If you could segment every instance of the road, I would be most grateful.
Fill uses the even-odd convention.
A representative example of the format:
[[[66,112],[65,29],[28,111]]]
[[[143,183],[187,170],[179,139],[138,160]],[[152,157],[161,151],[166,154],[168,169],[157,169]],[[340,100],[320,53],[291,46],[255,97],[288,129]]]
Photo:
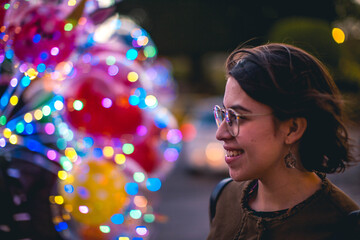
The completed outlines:
[[[178,164],[174,170],[163,183],[160,193],[161,202],[158,208],[158,212],[166,216],[168,220],[164,223],[159,223],[155,224],[154,234],[151,238],[151,240],[197,240],[205,239],[209,230],[208,207],[210,193],[215,186],[222,178],[221,176],[216,176],[196,174],[189,174],[181,162],[178,162]]]

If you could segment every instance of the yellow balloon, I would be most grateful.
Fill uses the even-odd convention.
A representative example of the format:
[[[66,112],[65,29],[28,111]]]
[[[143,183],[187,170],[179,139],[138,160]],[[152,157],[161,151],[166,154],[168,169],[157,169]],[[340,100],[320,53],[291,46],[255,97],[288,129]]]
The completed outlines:
[[[80,165],[74,167],[73,169],[64,180],[60,180],[60,192],[64,198],[64,204],[68,206],[70,204],[72,207],[66,209],[72,209],[71,213],[74,219],[82,223],[90,225],[97,225],[109,221],[112,215],[119,212],[124,206],[128,198],[125,188],[126,181],[123,172],[115,164],[105,160],[91,160],[82,162]]]

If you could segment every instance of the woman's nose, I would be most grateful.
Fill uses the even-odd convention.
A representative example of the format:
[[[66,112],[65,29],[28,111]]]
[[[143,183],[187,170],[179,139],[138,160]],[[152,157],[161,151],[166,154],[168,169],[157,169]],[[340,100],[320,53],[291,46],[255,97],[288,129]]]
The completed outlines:
[[[227,122],[223,121],[218,128],[216,132],[216,139],[220,141],[223,141],[232,137],[232,136],[228,130],[226,124],[226,123]]]

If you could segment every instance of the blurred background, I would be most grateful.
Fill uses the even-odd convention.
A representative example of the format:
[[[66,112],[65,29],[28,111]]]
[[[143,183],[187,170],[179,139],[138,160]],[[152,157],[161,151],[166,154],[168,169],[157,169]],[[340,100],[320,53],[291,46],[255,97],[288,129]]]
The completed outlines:
[[[23,124],[35,122],[32,126],[46,129],[41,134],[18,127],[9,125],[12,115],[7,119],[0,116],[0,122],[5,138],[0,138],[1,160],[0,188],[2,192],[10,192],[9,197],[0,199],[0,211],[8,211],[7,203],[11,202],[21,214],[17,214],[18,221],[38,220],[37,228],[51,229],[58,238],[75,239],[74,229],[82,229],[78,234],[87,239],[108,239],[111,227],[113,239],[188,240],[206,239],[209,228],[208,208],[210,194],[218,182],[228,176],[222,145],[215,138],[216,126],[212,111],[214,104],[221,104],[225,85],[224,63],[229,53],[242,44],[254,46],[269,42],[284,42],[298,46],[310,52],[326,64],[344,96],[349,120],[348,126],[354,146],[354,154],[360,155],[360,0],[310,0],[296,1],[274,0],[241,1],[231,0],[90,0],[88,10],[68,10],[66,17],[76,22],[76,34],[95,37],[72,42],[67,46],[69,57],[47,64],[47,71],[36,68],[36,75],[27,70],[36,59],[22,56],[27,51],[10,51],[16,46],[5,32],[12,29],[1,27],[0,44],[6,45],[0,52],[0,83],[15,85],[13,80],[16,72],[22,77],[29,76],[40,81],[49,82],[47,72],[59,86],[65,78],[69,78],[65,93],[52,86],[46,96],[61,105],[46,119],[36,118],[35,111],[45,100],[32,106],[34,99],[38,99],[40,90],[32,90],[28,97],[14,104],[14,111],[31,112],[31,119]],[[360,166],[354,166],[343,173],[329,175],[330,179],[360,205]],[[80,202],[93,190],[101,193],[100,202],[115,203],[110,196],[114,191],[118,194],[125,210],[119,214],[112,214],[119,206],[109,204],[112,212],[106,214],[101,211],[91,217],[84,205],[90,202]],[[9,0],[2,3],[1,13],[18,10],[15,3],[30,3],[25,0]],[[55,3],[70,6],[79,6],[86,1],[62,0],[33,0],[38,3]],[[11,231],[13,225],[7,225],[8,218],[4,213],[0,218],[0,239]],[[20,137],[30,137],[35,141],[12,142],[10,135],[6,137],[4,127],[8,127]],[[120,94],[115,86],[126,85],[124,98],[111,102]],[[53,193],[53,185],[58,180],[65,189],[61,194]],[[9,99],[0,101],[1,113],[5,115]],[[106,101],[86,105],[86,96]],[[104,21],[115,15],[116,30],[110,32],[111,22]],[[30,43],[39,44],[38,35],[30,35]],[[78,208],[81,213],[72,223],[73,209]],[[140,107],[125,110],[118,102]],[[147,108],[153,111],[148,117],[140,118]],[[68,194],[74,192],[74,187],[79,189],[75,200]],[[117,178],[107,177],[114,168],[117,172],[114,176],[124,176]],[[133,114],[130,122],[125,122],[123,115]],[[105,110],[116,105],[118,114]],[[126,192],[117,192],[119,181]],[[97,186],[98,182],[113,183],[105,186]],[[86,125],[91,118],[97,122],[93,125]],[[55,149],[36,148],[42,144]],[[15,37],[22,29],[13,28]],[[127,77],[116,75],[121,71],[126,72]],[[131,132],[127,127],[117,128],[123,124],[131,126]],[[25,22],[38,15],[35,11]],[[80,11],[85,11],[85,18],[80,18]],[[7,17],[4,21],[12,22],[15,18]],[[88,179],[84,177],[89,171],[93,174]],[[9,91],[1,87],[3,96]],[[28,215],[21,212],[33,208]],[[83,181],[90,185],[80,188]],[[75,48],[75,58],[69,54]],[[77,82],[93,84],[79,86]],[[100,115],[105,115],[109,122],[103,120]],[[74,38],[65,34],[68,41]],[[39,155],[27,155],[29,151]],[[56,167],[48,163],[58,162]],[[111,165],[95,165],[101,162]],[[97,221],[102,216],[105,222]],[[66,157],[58,160],[62,153]],[[27,195],[19,190],[29,191]],[[89,199],[95,202],[100,199]]]
[[[184,146],[176,167],[164,183],[164,187],[161,192],[162,202],[158,210],[167,217],[163,224],[159,224],[158,230],[153,239],[205,239],[208,229],[208,202],[210,193],[219,179],[227,176],[226,167],[223,163],[223,154],[221,146],[214,138],[216,128],[212,114],[212,105],[221,103],[225,84],[224,63],[228,54],[235,48],[244,43],[255,46],[267,42],[284,42],[296,45],[305,49],[320,59],[326,64],[347,101],[346,111],[352,121],[349,125],[354,142],[358,149],[360,138],[359,132],[360,114],[360,0],[319,0],[289,1],[279,0],[267,1],[263,0],[253,1],[173,0],[169,1],[157,0],[136,0],[128,1],[124,0],[118,4],[117,11],[130,16],[150,32],[158,47],[159,55],[165,56],[172,64],[174,77],[177,83],[177,100],[173,110],[182,127],[191,133],[184,134]],[[328,177],[360,204],[360,167],[354,167],[343,173]]]

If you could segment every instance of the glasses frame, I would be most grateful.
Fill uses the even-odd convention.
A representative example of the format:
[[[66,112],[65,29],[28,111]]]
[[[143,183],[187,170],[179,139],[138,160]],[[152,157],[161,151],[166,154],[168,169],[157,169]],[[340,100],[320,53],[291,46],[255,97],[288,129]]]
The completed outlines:
[[[271,115],[272,113],[259,114],[253,113],[236,113],[234,109],[230,108],[226,109],[225,108],[221,108],[219,105],[215,105],[213,109],[214,113],[215,121],[217,125],[218,129],[224,120],[225,120],[228,132],[234,137],[238,136],[238,135],[240,131],[240,124],[239,119],[243,118],[243,117],[262,116]],[[232,129],[232,125],[231,121],[229,117],[229,111],[231,111],[234,115],[236,117],[236,121],[237,129],[236,134],[234,133]],[[221,119],[218,117],[217,110],[219,110],[223,113],[225,113],[225,118],[222,118],[222,115],[221,118]],[[221,120],[221,121],[218,121],[218,119]]]

